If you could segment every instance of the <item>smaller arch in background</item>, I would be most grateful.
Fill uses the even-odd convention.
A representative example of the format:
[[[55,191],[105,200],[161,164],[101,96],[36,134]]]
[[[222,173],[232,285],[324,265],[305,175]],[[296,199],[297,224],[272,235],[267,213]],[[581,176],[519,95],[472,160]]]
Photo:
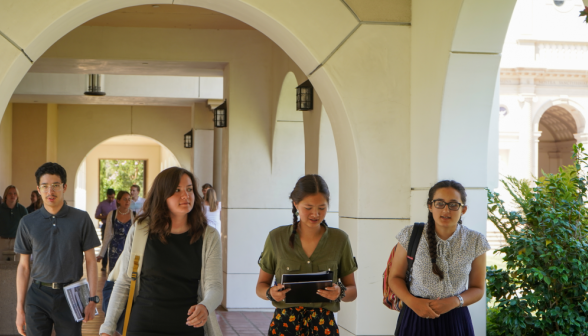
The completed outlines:
[[[93,215],[93,206],[88,203],[93,203],[94,195],[87,196],[89,188],[87,184],[87,170],[89,165],[87,161],[88,156],[98,148],[103,145],[140,146],[159,146],[159,160],[156,164],[157,169],[153,170],[146,167],[145,191],[149,190],[150,183],[160,171],[173,166],[182,167],[177,158],[164,144],[150,137],[141,135],[119,135],[107,139],[94,146],[86,155],[79,165],[76,172],[74,188],[74,206],[79,209],[88,211]],[[150,159],[146,157],[138,157],[135,153],[130,153],[128,157],[123,157],[119,155],[113,155],[117,157],[104,157],[104,159]],[[89,166],[93,169],[96,166]]]
[[[585,107],[573,100],[561,98],[551,100],[544,103],[540,108],[535,111],[533,118],[533,129],[537,130],[541,118],[546,111],[553,106],[558,106],[563,108],[573,116],[576,123],[576,132],[579,134],[585,132],[586,122],[588,118]]]

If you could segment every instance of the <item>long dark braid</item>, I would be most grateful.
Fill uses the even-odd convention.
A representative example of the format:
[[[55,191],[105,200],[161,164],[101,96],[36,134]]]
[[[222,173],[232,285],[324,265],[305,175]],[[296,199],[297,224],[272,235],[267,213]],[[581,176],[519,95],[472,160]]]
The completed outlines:
[[[294,203],[299,204],[306,196],[319,193],[323,194],[328,204],[329,201],[330,193],[327,184],[321,176],[316,174],[310,174],[303,177],[298,180],[294,189],[291,193],[290,196],[292,203],[293,223],[292,232],[289,238],[289,244],[293,249],[296,234],[299,224],[297,210]],[[320,224],[327,226],[325,219]]]
[[[432,264],[432,270],[435,275],[439,276],[440,280],[443,280],[444,274],[436,262],[437,260],[437,246],[438,244],[436,236],[435,223],[433,215],[429,210],[428,217],[426,235],[427,243],[429,248],[429,252]],[[458,182],[451,180],[444,180],[435,184],[429,191],[428,196],[427,205],[432,205],[434,195],[438,189],[450,187],[454,189],[460,193],[461,200],[465,205],[467,194],[466,196],[465,188]],[[462,221],[460,216],[458,223],[461,225]]]
[[[433,216],[431,212],[429,212],[428,217],[426,235],[427,243],[429,248],[429,252],[432,264],[432,270],[435,275],[439,276],[440,280],[443,280],[444,276],[443,271],[439,267],[436,262],[437,254],[437,241],[435,231],[435,224]]]
[[[289,243],[291,247],[293,247],[297,229],[298,223],[298,213],[296,208],[293,203],[292,207],[293,219],[293,227],[292,232],[289,238]]]

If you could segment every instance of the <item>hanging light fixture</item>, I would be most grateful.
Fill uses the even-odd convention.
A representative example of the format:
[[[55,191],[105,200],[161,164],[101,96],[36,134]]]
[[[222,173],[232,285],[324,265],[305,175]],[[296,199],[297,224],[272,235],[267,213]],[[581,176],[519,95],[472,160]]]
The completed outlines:
[[[296,107],[298,111],[306,111],[313,110],[313,87],[309,79],[296,88]]]
[[[221,128],[226,127],[227,123],[227,104],[226,99],[223,103],[214,109],[214,126],[218,128]]]
[[[103,96],[107,94],[104,91],[104,75],[98,74],[89,74],[87,75],[86,86],[86,92],[84,92],[84,95],[97,96]]]
[[[184,148],[192,148],[193,146],[193,130],[190,130],[189,132],[184,135]]]

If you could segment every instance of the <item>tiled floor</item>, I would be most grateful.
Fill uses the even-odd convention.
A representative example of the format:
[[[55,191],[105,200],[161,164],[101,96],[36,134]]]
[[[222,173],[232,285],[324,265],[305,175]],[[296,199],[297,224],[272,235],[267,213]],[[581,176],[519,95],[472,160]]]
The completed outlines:
[[[247,336],[254,336],[267,335],[270,323],[273,316],[272,313],[266,312],[237,312],[217,311],[217,318],[224,336],[236,336],[240,335]]]

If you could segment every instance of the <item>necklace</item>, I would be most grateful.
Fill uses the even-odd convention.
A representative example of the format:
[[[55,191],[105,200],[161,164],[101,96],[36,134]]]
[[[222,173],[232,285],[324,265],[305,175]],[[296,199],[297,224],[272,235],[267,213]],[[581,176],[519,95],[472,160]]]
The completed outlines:
[[[121,212],[119,207],[118,212],[119,214],[125,216],[123,215],[127,215],[130,211],[130,207],[127,211],[128,212],[123,213],[122,210]]]

